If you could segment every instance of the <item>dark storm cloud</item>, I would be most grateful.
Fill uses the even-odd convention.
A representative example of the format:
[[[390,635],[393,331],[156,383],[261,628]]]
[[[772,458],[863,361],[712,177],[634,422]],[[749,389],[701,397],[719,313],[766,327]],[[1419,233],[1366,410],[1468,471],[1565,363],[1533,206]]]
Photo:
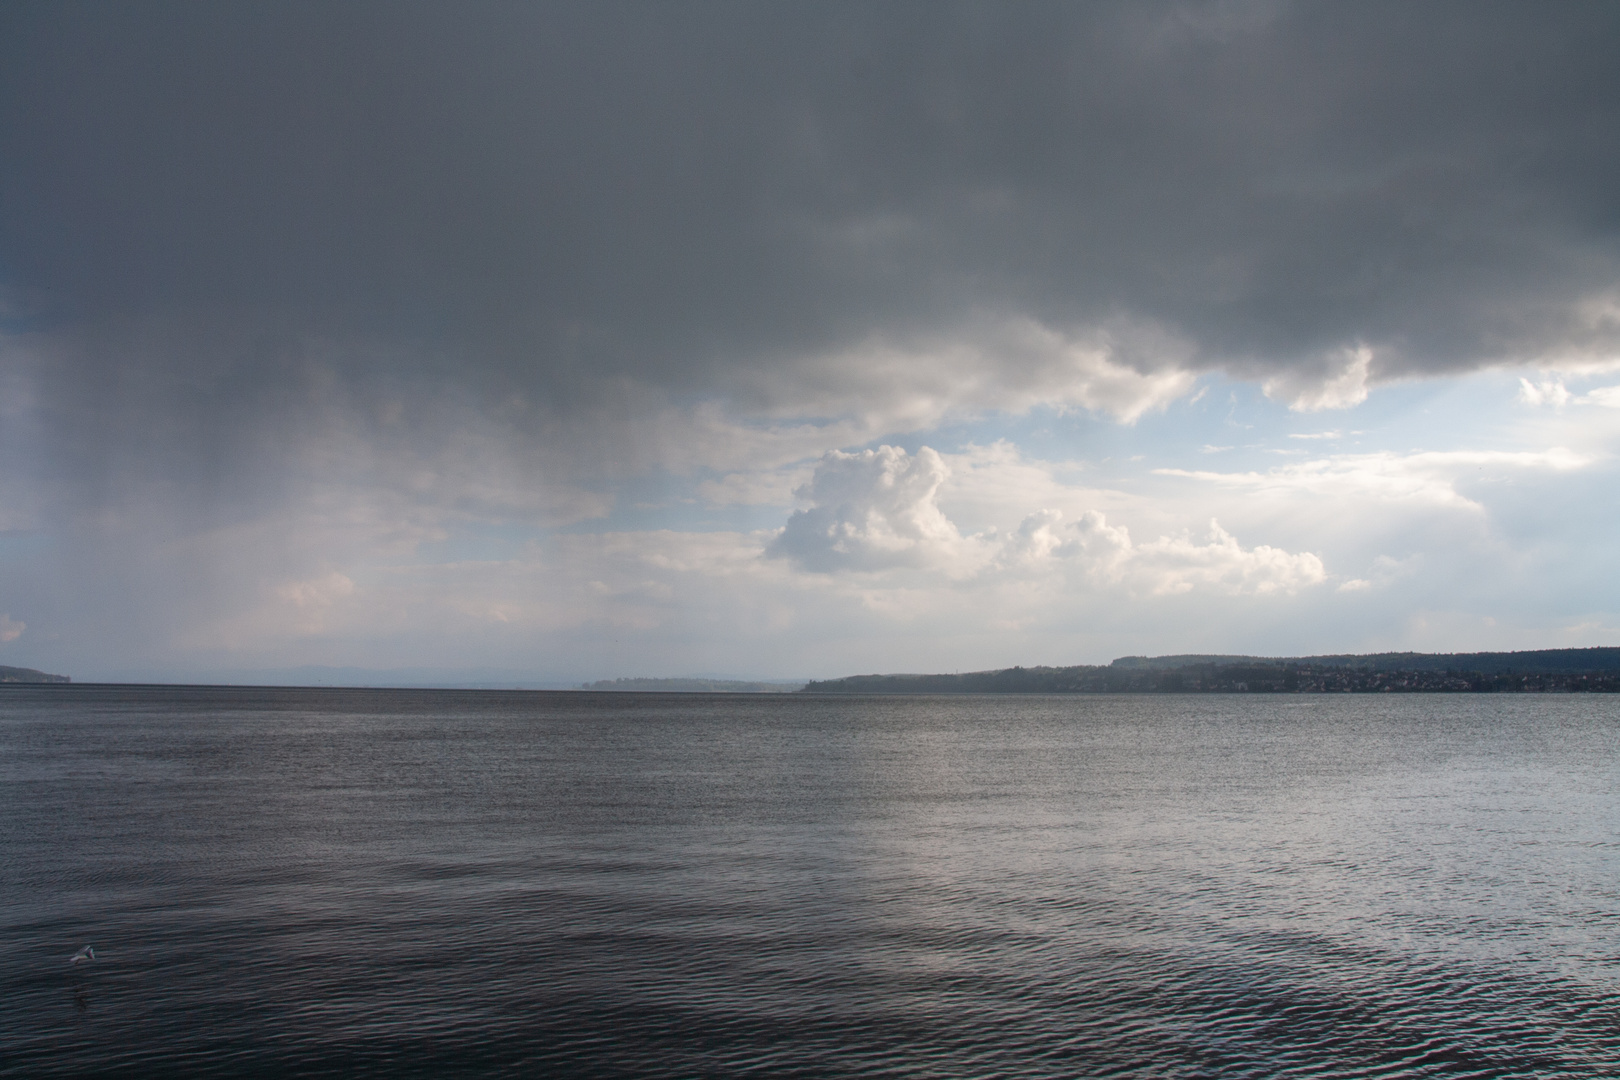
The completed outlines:
[[[670,359],[736,358],[943,314],[962,302],[1013,306],[1063,324],[1120,306],[1183,327],[1217,352],[1272,358],[1353,335],[1414,341],[1413,362],[1481,351],[1473,321],[1504,303],[1537,306],[1578,289],[1615,285],[1620,14],[1612,5],[721,5],[9,5],[6,17],[4,267],[12,287],[64,318],[247,311],[273,325],[480,338],[560,356],[566,334],[599,359],[644,370]]]
[[[50,430],[77,432],[62,461],[141,431],[158,459],[213,446],[191,469],[231,477],[339,400],[369,417],[393,400],[456,405],[524,429],[613,414],[633,428],[642,390],[774,408],[772,372],[871,337],[942,336],[976,318],[1026,317],[1065,332],[1124,317],[1189,342],[1179,355],[1119,354],[1144,370],[1171,362],[1262,378],[1367,343],[1382,377],[1611,347],[1620,262],[1620,10],[1613,5],[592,4],[10,4],[0,16],[0,276],[13,329],[31,332],[32,374]]]

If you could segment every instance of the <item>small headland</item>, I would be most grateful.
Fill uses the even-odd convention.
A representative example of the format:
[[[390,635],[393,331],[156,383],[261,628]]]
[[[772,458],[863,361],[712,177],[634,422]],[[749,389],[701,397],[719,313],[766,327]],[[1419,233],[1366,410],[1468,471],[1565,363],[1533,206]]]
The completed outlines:
[[[71,678],[67,676],[46,673],[35,669],[9,666],[0,666],[0,683],[31,683],[66,684],[71,682]]]

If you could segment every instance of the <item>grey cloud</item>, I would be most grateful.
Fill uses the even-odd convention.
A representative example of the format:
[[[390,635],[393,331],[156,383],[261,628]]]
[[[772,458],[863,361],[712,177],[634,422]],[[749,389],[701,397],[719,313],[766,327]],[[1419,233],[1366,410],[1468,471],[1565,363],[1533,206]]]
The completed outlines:
[[[512,383],[564,395],[604,373],[723,394],[725,371],[841,347],[871,332],[938,331],[970,304],[1072,329],[1123,312],[1191,337],[1203,362],[1263,374],[1363,342],[1386,351],[1386,373],[1443,368],[1554,346],[1575,332],[1570,301],[1616,285],[1618,90],[1611,52],[1620,18],[1611,5],[613,5],[8,5],[6,10],[3,271],[47,320],[228,316],[236,326],[435,342],[473,361],[458,374],[495,394]]]

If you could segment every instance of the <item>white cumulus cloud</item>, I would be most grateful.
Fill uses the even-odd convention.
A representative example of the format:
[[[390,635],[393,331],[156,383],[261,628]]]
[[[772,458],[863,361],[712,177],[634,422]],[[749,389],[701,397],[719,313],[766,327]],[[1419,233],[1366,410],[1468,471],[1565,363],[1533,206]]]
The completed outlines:
[[[1148,584],[1151,592],[1162,595],[1188,592],[1200,587],[1229,595],[1287,593],[1324,582],[1326,575],[1321,559],[1311,552],[1292,553],[1266,545],[1244,550],[1236,538],[1211,519],[1207,537],[1202,544],[1188,536],[1161,538],[1135,548],[1130,561],[1135,575]]]
[[[1164,596],[1199,590],[1229,595],[1291,593],[1326,580],[1321,558],[1310,552],[1292,553],[1266,545],[1245,549],[1212,518],[1207,535],[1200,541],[1189,535],[1163,536],[1147,543],[1134,543],[1126,526],[1110,525],[1104,513],[1088,510],[1071,528],[1059,530],[1057,511],[1043,511],[1029,517],[1004,545],[1003,557],[1012,556],[1025,565],[1043,559],[1069,561],[1096,584],[1123,585],[1131,594]]]
[[[886,446],[857,453],[829,452],[822,459],[810,481],[795,493],[813,506],[795,512],[769,550],[771,554],[790,557],[806,569],[821,572],[841,570],[870,571],[905,566],[960,570],[966,541],[936,503],[938,489],[951,473],[938,452],[923,446],[914,457],[898,447]]]
[[[1295,554],[1268,545],[1246,549],[1213,519],[1205,539],[1170,535],[1137,545],[1125,526],[1109,524],[1105,514],[1091,509],[1067,526],[1059,509],[1041,509],[1028,514],[1014,530],[963,535],[937,504],[937,494],[951,473],[941,456],[925,446],[913,457],[900,448],[888,446],[856,453],[830,452],[798,494],[813,506],[796,512],[766,550],[769,555],[789,558],[805,570],[824,573],[843,571],[872,572],[905,568],[936,571],[957,580],[1077,574],[1094,586],[1119,587],[1137,595],[1174,595],[1198,589],[1230,595],[1288,593],[1326,580],[1320,557],[1308,552]]]

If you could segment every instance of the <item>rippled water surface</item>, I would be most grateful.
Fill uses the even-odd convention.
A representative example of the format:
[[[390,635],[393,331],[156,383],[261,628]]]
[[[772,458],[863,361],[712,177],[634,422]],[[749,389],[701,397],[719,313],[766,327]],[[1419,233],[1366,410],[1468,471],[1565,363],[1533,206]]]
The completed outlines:
[[[1597,696],[822,697],[64,687],[0,689],[0,1075],[311,1074],[1105,1076],[1620,1076],[1620,699]],[[88,943],[96,961],[67,964]]]

